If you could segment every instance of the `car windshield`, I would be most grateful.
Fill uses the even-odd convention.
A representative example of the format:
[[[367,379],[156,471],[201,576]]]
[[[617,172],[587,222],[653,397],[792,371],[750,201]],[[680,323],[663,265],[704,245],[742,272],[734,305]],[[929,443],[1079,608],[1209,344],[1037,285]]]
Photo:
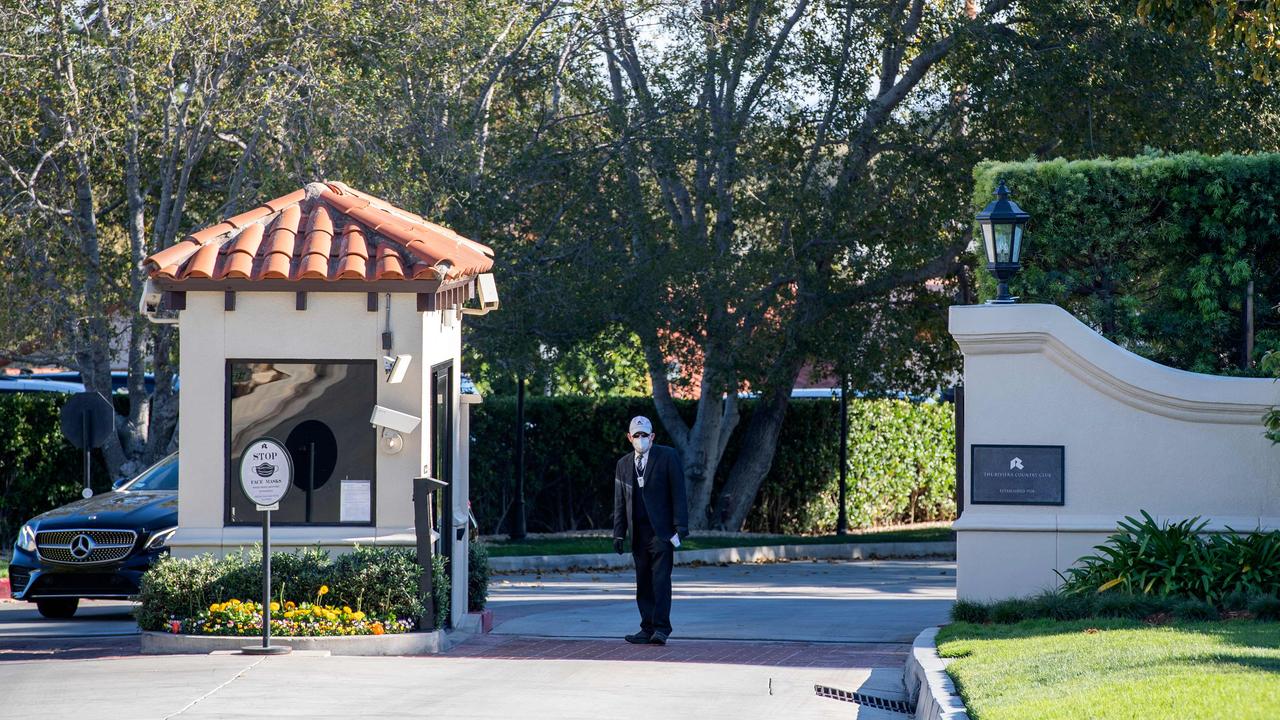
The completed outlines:
[[[119,489],[123,491],[176,491],[178,487],[178,455],[174,454],[150,467],[136,478]]]

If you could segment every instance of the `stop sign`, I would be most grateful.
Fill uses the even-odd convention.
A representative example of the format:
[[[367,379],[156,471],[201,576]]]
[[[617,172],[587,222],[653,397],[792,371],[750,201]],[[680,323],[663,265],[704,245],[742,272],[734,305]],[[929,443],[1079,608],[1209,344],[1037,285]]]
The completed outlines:
[[[73,446],[81,449],[96,448],[104,444],[114,427],[114,408],[99,392],[83,392],[75,395],[62,407],[60,423],[63,434]]]

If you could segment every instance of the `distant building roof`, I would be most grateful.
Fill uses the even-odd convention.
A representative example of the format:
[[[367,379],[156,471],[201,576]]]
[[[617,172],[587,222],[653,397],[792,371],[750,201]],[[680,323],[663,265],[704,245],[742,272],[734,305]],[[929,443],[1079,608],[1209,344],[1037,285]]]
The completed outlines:
[[[432,281],[432,285],[464,281],[493,268],[493,250],[378,198],[353,189],[338,181],[315,183],[189,235],[177,243],[146,258],[141,264],[152,279],[172,289],[192,289],[213,281],[250,290],[257,283],[277,285],[282,281],[321,281],[341,285],[332,289],[360,291],[373,281]]]

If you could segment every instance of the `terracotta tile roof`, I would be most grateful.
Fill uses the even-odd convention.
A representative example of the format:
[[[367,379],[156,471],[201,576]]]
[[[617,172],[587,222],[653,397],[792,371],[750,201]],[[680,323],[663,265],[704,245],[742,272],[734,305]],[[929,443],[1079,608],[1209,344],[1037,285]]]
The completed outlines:
[[[491,270],[494,251],[446,228],[333,180],[311,185],[186,236],[181,241],[146,258],[142,264],[152,278],[172,289],[181,289],[187,280],[222,282],[233,288],[264,281],[325,281],[350,286],[377,281],[431,281],[435,284],[457,282]]]

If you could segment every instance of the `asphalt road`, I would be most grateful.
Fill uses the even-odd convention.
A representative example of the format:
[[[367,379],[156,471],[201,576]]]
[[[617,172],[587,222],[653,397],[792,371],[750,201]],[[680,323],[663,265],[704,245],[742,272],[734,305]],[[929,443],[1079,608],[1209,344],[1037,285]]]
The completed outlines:
[[[469,640],[441,656],[390,658],[332,657],[300,654],[266,658],[235,655],[139,656],[128,603],[87,603],[75,620],[47,622],[24,603],[0,603],[0,718],[278,718],[443,718],[600,719],[781,720],[791,718],[861,718],[865,720],[901,720],[906,716],[815,696],[815,683],[891,698],[902,697],[901,671],[909,641],[922,627],[944,621],[954,593],[954,566],[949,562],[780,563],[776,565],[677,568],[673,640],[667,647],[629,646],[617,638],[635,627],[636,617],[627,573],[496,576],[490,598],[498,624],[493,634]]]

